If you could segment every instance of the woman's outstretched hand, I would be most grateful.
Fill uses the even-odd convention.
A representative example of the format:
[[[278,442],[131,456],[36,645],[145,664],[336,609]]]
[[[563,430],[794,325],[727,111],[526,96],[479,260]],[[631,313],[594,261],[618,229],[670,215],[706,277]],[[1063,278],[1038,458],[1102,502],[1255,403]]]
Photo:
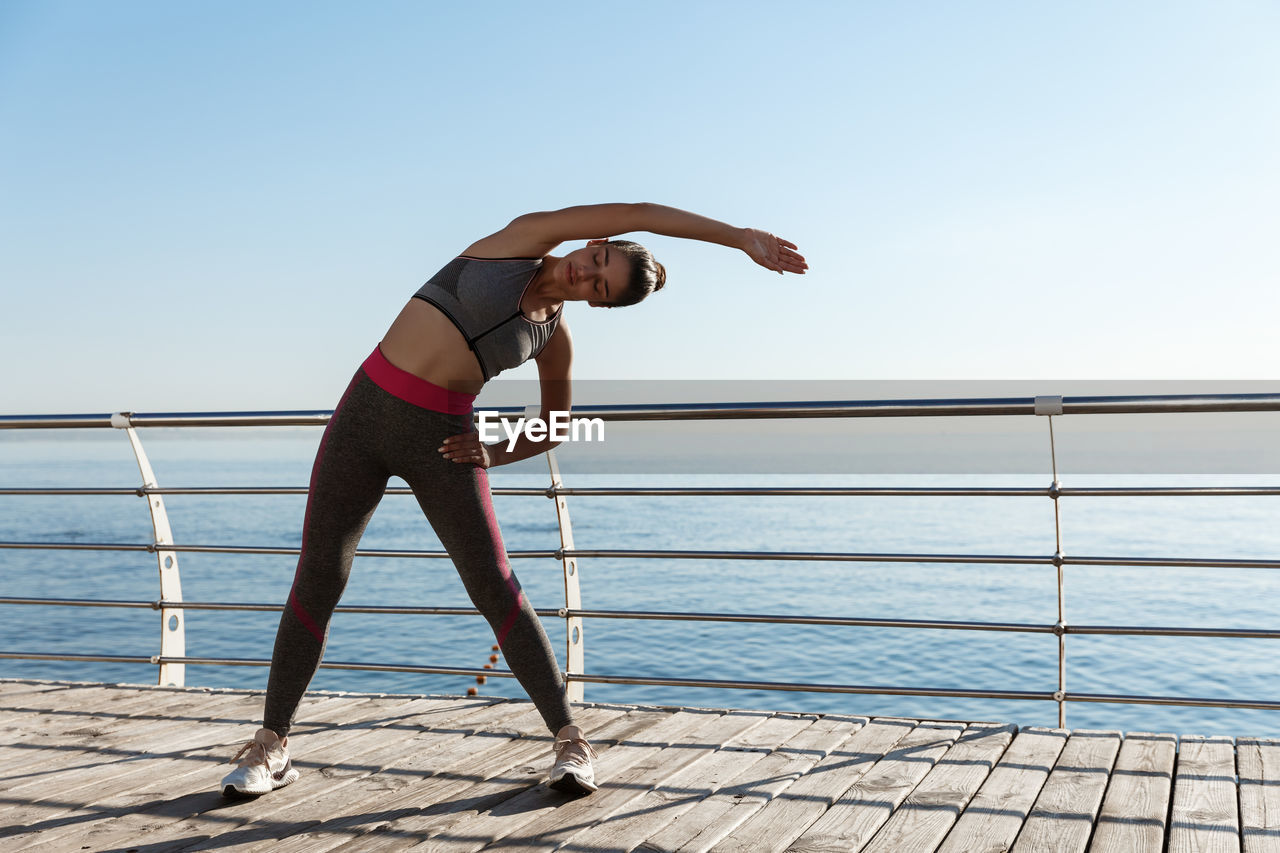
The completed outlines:
[[[472,464],[487,469],[499,463],[496,457],[500,448],[489,446],[480,441],[478,433],[472,432],[453,436],[445,439],[444,445],[437,450],[448,460],[461,464]]]
[[[779,273],[787,272],[802,274],[807,270],[808,266],[803,256],[798,253],[796,245],[765,231],[749,228],[745,232],[745,244],[741,247],[757,264]]]

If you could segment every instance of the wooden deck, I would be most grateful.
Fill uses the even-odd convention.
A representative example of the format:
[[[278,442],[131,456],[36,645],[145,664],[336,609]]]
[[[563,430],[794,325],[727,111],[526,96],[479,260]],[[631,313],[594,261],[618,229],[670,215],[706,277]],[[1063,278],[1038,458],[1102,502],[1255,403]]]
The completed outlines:
[[[330,850],[823,851],[1280,851],[1280,741],[1026,728],[999,724],[605,705],[584,705],[580,717],[598,750],[599,792],[575,800],[539,784],[549,764],[550,742],[529,703],[483,698],[316,694],[309,697],[292,741],[300,782],[255,801],[225,801],[216,790],[227,759],[257,726],[262,694],[242,691],[0,681],[0,851],[326,851]]]

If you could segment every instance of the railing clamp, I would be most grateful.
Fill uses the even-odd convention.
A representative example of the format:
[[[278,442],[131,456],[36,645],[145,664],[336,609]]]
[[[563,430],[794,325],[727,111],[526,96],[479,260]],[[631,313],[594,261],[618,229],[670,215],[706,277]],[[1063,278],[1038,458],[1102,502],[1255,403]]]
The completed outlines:
[[[166,603],[163,599],[151,602],[151,609],[158,611],[164,608]]]
[[[544,495],[548,498],[554,500],[558,495],[558,491],[554,485],[549,487],[544,491]]]
[[[1057,636],[1061,637],[1067,633],[1067,627],[1064,622],[1058,621],[1053,627],[1053,633]]]
[[[113,413],[110,417],[110,427],[118,429],[127,429],[132,426],[131,422],[132,412],[122,412],[120,413]]]
[[[146,486],[140,487],[135,490],[136,497],[144,498],[148,498],[148,490]]]
[[[1054,479],[1049,488],[1047,493],[1050,498],[1056,500],[1060,498],[1061,494],[1061,484],[1059,480]]]
[[[1036,396],[1034,399],[1034,414],[1038,416],[1050,416],[1063,414],[1063,396]]]
[[[558,548],[560,549],[556,549],[553,555],[555,560],[564,560],[564,552],[563,548]]]
[[[151,664],[156,665],[161,664],[161,660],[162,656],[160,655],[151,655],[150,660]]]
[[[1065,563],[1065,555],[1060,551],[1054,553],[1052,560],[1054,567],[1062,567]]]
[[[566,619],[569,617],[569,610],[563,607],[558,609],[558,614],[559,618]]]
[[[1053,700],[1060,703],[1065,701],[1066,697],[1066,692],[1059,690],[1053,692]]]

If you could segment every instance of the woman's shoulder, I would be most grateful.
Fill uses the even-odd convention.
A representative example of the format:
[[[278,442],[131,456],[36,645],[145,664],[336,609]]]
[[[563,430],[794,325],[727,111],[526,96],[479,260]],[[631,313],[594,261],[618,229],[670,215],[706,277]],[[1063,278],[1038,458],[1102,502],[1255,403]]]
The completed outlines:
[[[498,232],[474,242],[463,251],[460,256],[480,260],[513,260],[540,261],[546,254],[539,252],[532,246],[503,232]]]

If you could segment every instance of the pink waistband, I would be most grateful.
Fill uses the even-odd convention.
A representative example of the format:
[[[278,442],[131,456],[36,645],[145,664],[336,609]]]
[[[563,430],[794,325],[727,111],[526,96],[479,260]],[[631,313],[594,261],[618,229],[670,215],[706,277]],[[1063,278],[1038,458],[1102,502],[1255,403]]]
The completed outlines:
[[[450,391],[403,370],[390,363],[381,352],[380,347],[376,348],[363,364],[362,368],[372,381],[384,390],[400,399],[417,406],[446,414],[470,414],[476,395]]]

